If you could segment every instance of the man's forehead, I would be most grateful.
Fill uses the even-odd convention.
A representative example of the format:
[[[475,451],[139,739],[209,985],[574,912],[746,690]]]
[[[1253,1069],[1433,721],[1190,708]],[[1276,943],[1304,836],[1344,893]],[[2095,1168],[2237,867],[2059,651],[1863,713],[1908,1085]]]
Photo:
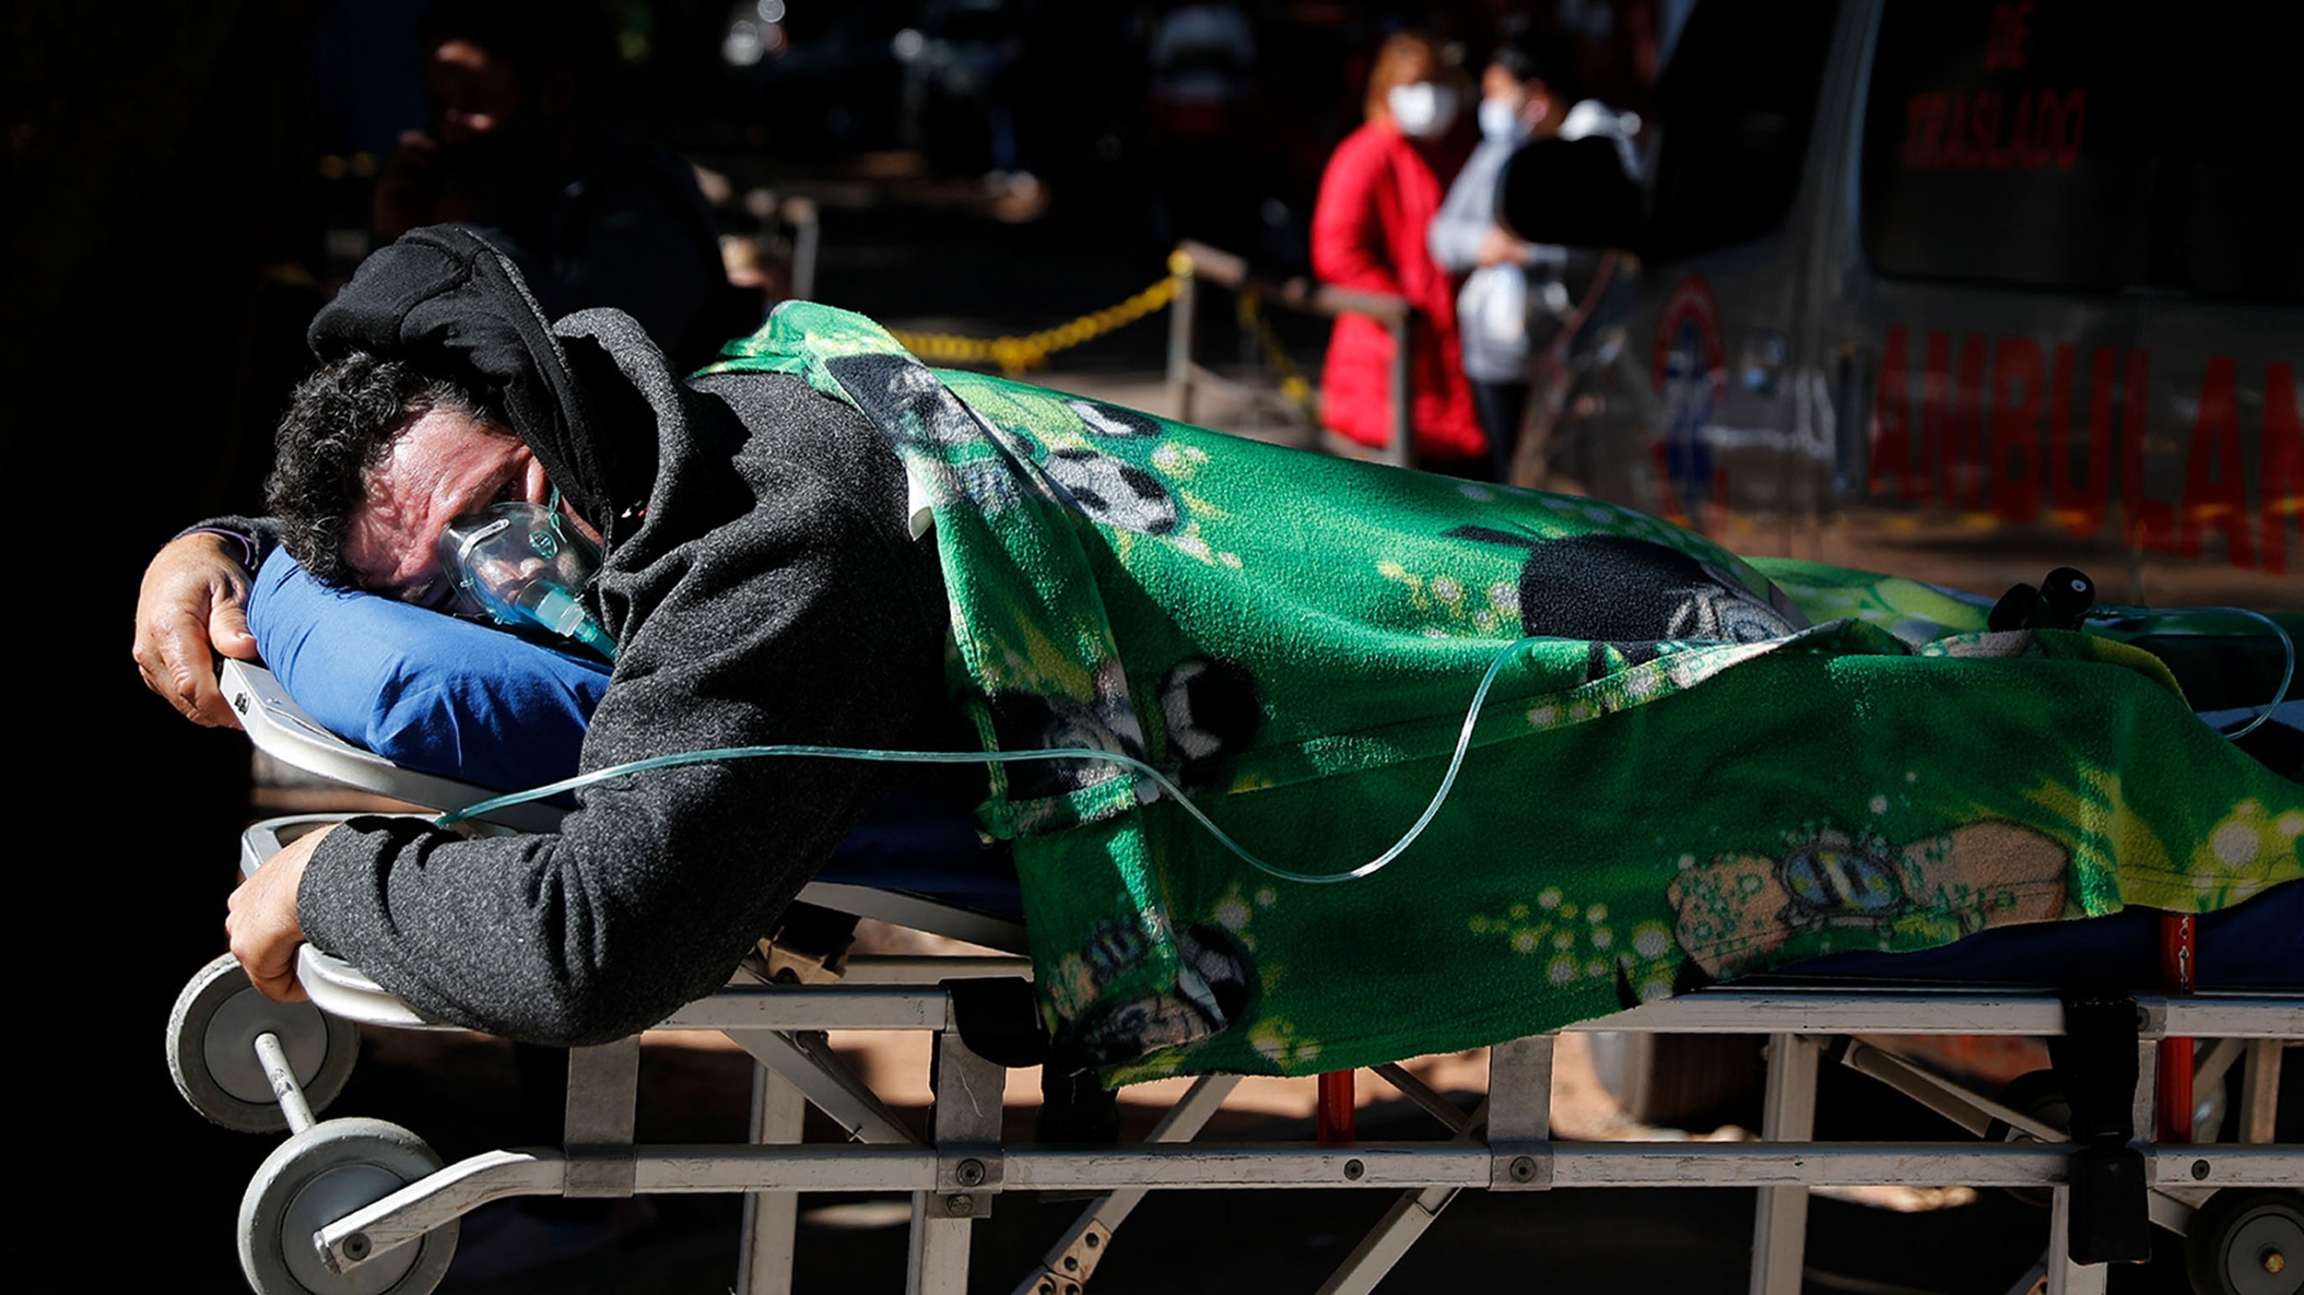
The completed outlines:
[[[445,406],[427,411],[392,441],[383,457],[363,475],[363,499],[348,528],[344,557],[363,587],[408,598],[437,575],[436,540],[447,523],[490,502],[509,486],[517,486],[533,458],[525,446],[510,430]]]
[[[510,428],[451,405],[441,405],[427,409],[391,440],[383,458],[369,470],[371,476],[390,473],[406,477],[412,472],[447,472],[485,460],[493,462],[525,450],[524,444]]]

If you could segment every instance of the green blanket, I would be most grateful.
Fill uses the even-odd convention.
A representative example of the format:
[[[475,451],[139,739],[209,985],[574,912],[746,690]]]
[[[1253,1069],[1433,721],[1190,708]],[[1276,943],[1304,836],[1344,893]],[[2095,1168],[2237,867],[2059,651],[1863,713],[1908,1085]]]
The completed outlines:
[[[1484,670],[1509,653],[1477,718],[1454,789],[1422,835],[1388,867],[1335,885],[1280,879],[1237,858],[1149,778],[1115,763],[1079,759],[993,766],[982,825],[1014,843],[1044,1013],[1066,1065],[1101,1067],[1117,1083],[1197,1071],[1302,1074],[1483,1045],[1588,1019],[1694,986],[1835,950],[1929,948],[1989,926],[2108,913],[2130,904],[2203,913],[2304,873],[2304,789],[2246,758],[2195,717],[2159,659],[2103,635],[1985,632],[1977,605],[1917,584],[1792,562],[1763,573],[1694,533],[1605,502],[1474,484],[1276,448],[982,375],[930,372],[866,318],[792,303],[715,367],[795,372],[873,419],[904,459],[917,505],[932,521],[953,612],[952,687],[990,751],[1082,746],[1136,757],[1161,770],[1240,845],[1286,871],[1338,875],[1380,854],[1416,820],[1441,784]]]

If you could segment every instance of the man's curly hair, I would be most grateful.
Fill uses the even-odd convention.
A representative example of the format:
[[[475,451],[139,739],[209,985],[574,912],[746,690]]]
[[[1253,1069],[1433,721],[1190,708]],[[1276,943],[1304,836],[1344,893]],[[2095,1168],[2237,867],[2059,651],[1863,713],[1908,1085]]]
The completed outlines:
[[[353,517],[364,500],[371,475],[402,431],[434,409],[450,408],[482,421],[503,424],[503,417],[465,388],[400,361],[354,351],[320,369],[296,389],[276,433],[275,464],[265,486],[267,505],[279,524],[282,541],[292,556],[316,578],[335,587],[354,586],[343,552]]]

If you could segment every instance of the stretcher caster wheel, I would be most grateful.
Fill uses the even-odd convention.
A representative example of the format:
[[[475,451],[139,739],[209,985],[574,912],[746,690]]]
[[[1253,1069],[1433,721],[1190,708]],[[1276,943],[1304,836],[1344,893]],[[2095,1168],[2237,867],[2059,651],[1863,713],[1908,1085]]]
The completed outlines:
[[[308,1002],[275,1003],[258,992],[229,954],[205,966],[178,996],[168,1027],[168,1062],[176,1087],[188,1103],[212,1123],[241,1132],[280,1133],[290,1126],[255,1051],[255,1040],[265,1031],[276,1035],[311,1109],[321,1110],[340,1093],[356,1061],[359,1034],[353,1024],[325,1014]]]
[[[315,1231],[441,1168],[439,1157],[420,1139],[402,1127],[369,1118],[345,1118],[318,1123],[284,1142],[261,1164],[244,1195],[239,1213],[239,1252],[244,1273],[256,1295],[426,1295],[445,1275],[456,1246],[460,1223],[454,1220],[343,1275],[327,1269],[312,1241]]]
[[[2295,1295],[2304,1289],[2304,1192],[2227,1189],[2219,1192],[2192,1216],[2185,1244],[2187,1274],[2193,1289],[2201,1295]]]
[[[2066,1130],[2070,1120],[2069,1102],[2060,1080],[2052,1070],[2035,1070],[2018,1075],[1997,1094],[2001,1104],[2054,1129]],[[2045,1187],[2009,1187],[2004,1189],[2012,1198],[2045,1209],[2052,1203],[2052,1189]],[[1996,1142],[2030,1141],[2030,1136],[2000,1120],[1993,1120],[1987,1129],[1986,1140]]]

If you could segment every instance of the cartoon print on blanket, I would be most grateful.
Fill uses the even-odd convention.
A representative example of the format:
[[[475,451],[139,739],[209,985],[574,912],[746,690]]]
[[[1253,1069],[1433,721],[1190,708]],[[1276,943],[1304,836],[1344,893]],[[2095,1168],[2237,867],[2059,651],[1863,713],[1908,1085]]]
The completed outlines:
[[[1983,822],[1920,841],[1894,845],[1875,837],[1859,840],[1833,828],[1800,835],[1779,856],[1727,855],[1681,871],[1668,888],[1678,946],[1712,978],[1728,977],[1760,963],[1802,930],[1823,925],[1890,935],[1906,922],[1926,928],[1930,943],[1944,943],[2001,923],[2054,920],[2064,912],[2068,853],[2045,833],[2003,822]]]
[[[1110,761],[991,766],[981,826],[1014,842],[1043,1012],[1068,1066],[1098,1066],[1115,1083],[1193,1072],[1308,1073],[1478,1046],[1594,1017],[1708,981],[1835,950],[1928,948],[1990,925],[2112,912],[2128,904],[2207,912],[2304,874],[2304,789],[2251,762],[2193,716],[2157,658],[2099,634],[1983,632],[1983,606],[1910,582],[1782,561],[1762,570],[1673,524],[1600,501],[1465,483],[1271,447],[982,375],[930,372],[868,319],[794,302],[725,352],[720,368],[788,371],[861,410],[886,432],[932,522],[952,611],[951,690],[988,750],[1078,745],[1145,759],[1246,848],[1285,870],[1335,875],[1377,856],[1421,814],[1439,786],[1482,673],[1507,650],[1448,801],[1415,843],[1381,872],[1333,886],[1276,879],[1229,853],[1148,777]]]

